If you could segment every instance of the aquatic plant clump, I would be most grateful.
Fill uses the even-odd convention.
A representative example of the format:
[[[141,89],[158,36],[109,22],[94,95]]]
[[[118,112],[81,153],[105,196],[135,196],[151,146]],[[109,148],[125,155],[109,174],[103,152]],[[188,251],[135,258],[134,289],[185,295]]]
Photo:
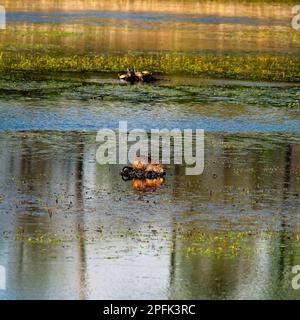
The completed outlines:
[[[137,69],[145,69],[162,74],[180,74],[193,75],[201,77],[237,79],[242,80],[300,82],[300,56],[286,56],[280,55],[260,54],[256,55],[250,54],[228,54],[224,55],[202,54],[165,53],[147,54],[132,53],[128,54],[110,54],[88,55],[73,55],[49,54],[18,52],[7,52],[3,51],[0,55],[0,73],[4,74],[21,71],[27,71],[43,73],[52,72],[72,71],[77,72],[95,72],[99,71],[112,72],[119,72],[126,69],[129,66],[133,66]]]

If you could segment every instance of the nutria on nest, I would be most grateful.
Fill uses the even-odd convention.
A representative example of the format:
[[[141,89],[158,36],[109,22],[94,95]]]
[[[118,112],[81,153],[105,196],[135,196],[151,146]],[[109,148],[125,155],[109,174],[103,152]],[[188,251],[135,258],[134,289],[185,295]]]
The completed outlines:
[[[125,74],[118,74],[118,76],[121,81],[125,81],[130,83],[145,82],[150,82],[154,80],[154,79],[151,72],[145,70],[143,71],[135,71],[135,69],[133,68],[128,68]]]

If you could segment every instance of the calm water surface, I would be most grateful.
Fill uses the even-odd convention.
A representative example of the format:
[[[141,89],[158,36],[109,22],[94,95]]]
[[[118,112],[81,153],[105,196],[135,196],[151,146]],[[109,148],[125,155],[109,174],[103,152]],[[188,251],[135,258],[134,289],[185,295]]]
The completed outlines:
[[[25,80],[0,79],[0,299],[164,299],[194,298],[241,299],[300,298],[300,291],[291,289],[292,266],[300,263],[300,97],[298,84],[258,83],[174,77],[163,77],[152,85],[123,85],[116,81],[116,75],[90,74],[54,74],[46,76],[26,75]],[[36,46],[81,52],[125,52],[129,50],[158,52],[164,50],[195,52],[204,51],[237,53],[244,52],[271,52],[286,54],[299,52],[299,32],[293,32],[290,27],[291,11],[288,5],[222,3],[206,1],[147,1],[148,5],[143,1],[6,1],[2,2],[7,9],[7,29],[0,32],[0,45],[8,50],[27,50]],[[103,127],[117,129],[119,120],[128,120],[128,128],[180,128],[205,129],[205,169],[201,176],[186,176],[184,166],[167,165],[167,178],[151,190],[136,182],[124,182],[119,175],[120,165],[98,165],[94,157],[97,149],[96,132]]]
[[[140,0],[129,1],[52,1],[17,1],[7,0],[2,2],[7,11],[7,29],[0,32],[0,44],[6,48],[13,50],[43,46],[49,49],[61,49],[65,52],[72,51],[77,53],[112,51],[116,52],[139,51],[151,52],[170,51],[197,52],[209,51],[216,52],[263,52],[297,54],[300,48],[300,33],[290,27],[292,16],[291,5],[237,2],[187,1],[149,1],[145,2]]]
[[[1,299],[44,298],[83,299],[100,298],[299,298],[298,292],[291,288],[291,267],[299,262],[300,226],[299,219],[300,197],[300,128],[298,108],[288,108],[287,104],[296,102],[297,87],[272,84],[240,86],[233,84],[188,83],[185,87],[175,79],[149,86],[123,86],[113,80],[88,77],[84,86],[72,79],[37,83],[43,91],[35,92],[37,84],[33,81],[23,85],[23,91],[3,88],[0,103],[0,171],[2,183],[0,187],[0,264],[6,268],[6,290],[0,291]],[[117,128],[119,120],[128,120],[128,128],[202,128],[206,129],[205,144],[205,170],[201,176],[186,176],[184,166],[167,166],[167,179],[154,190],[143,190],[143,186],[124,181],[119,177],[120,166],[96,164],[96,130],[104,127]]]
[[[0,264],[6,268],[6,290],[0,290],[1,299],[44,298],[80,299],[99,298],[299,298],[299,293],[291,288],[291,266],[300,262],[299,249],[300,166],[300,136],[256,134],[251,135],[210,134],[206,136],[205,170],[201,176],[186,176],[183,166],[168,166],[166,182],[153,191],[144,192],[135,190],[130,182],[124,182],[119,175],[120,166],[99,166],[95,160],[95,135],[79,132],[36,132],[0,133],[0,169],[2,181],[0,189]]]

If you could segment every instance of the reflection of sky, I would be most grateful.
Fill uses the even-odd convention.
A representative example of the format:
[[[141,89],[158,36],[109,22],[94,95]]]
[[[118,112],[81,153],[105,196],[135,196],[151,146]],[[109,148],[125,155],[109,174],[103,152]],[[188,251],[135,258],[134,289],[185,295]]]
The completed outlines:
[[[6,290],[6,270],[4,266],[0,265],[0,290]]]
[[[97,20],[89,20],[94,18],[99,19],[99,25],[106,21],[101,21],[101,19],[118,19],[122,21],[126,20],[141,21],[142,23],[149,22],[162,22],[166,21],[183,22],[209,24],[233,24],[256,25],[275,25],[286,24],[285,20],[274,19],[254,18],[234,16],[230,17],[214,16],[192,15],[163,14],[161,13],[145,13],[106,11],[76,11],[72,12],[7,12],[7,22],[10,23],[20,22],[41,23],[74,23],[74,22],[86,24],[93,24],[97,23]]]
[[[16,243],[9,248],[10,252],[5,262],[8,266],[6,291],[0,292],[0,298],[19,299],[122,299],[130,298],[145,299],[162,297],[167,298],[169,267],[169,256],[165,254],[156,256],[145,251],[141,254],[138,248],[123,253],[118,257],[111,257],[111,251],[98,244],[79,243],[75,242],[65,244],[64,248],[59,245],[48,248],[46,253],[38,248],[34,248],[34,245]],[[110,238],[111,243],[115,246],[124,247],[123,240]],[[162,238],[158,245],[165,245]],[[4,259],[0,257],[0,263]],[[149,245],[157,245],[153,243]]]
[[[38,102],[14,102],[0,101],[0,131],[11,130],[61,130],[66,131],[73,130],[96,131],[102,128],[118,128],[118,120],[127,120],[129,128],[140,128],[144,129],[155,128],[161,129],[166,128],[171,129],[176,128],[183,129],[187,128],[196,129],[201,129],[212,132],[300,132],[299,114],[291,109],[274,108],[270,109],[251,106],[244,107],[243,112],[238,112],[230,114],[232,111],[231,106],[214,104],[193,103],[192,107],[189,103],[175,103],[161,102],[137,103],[130,101],[114,101],[94,102],[70,101],[62,99],[58,101],[50,101],[42,100]],[[235,106],[233,110],[238,110]]]
[[[234,299],[249,299],[253,298],[258,299],[268,299],[268,288],[271,282],[277,280],[273,278],[275,278],[275,274],[272,270],[273,264],[272,259],[274,259],[270,253],[270,249],[274,243],[269,239],[262,239],[257,241],[254,245],[254,253],[251,257],[251,262],[250,273],[246,272],[242,269],[238,271],[239,276],[239,280],[235,289],[233,290],[231,298]]]

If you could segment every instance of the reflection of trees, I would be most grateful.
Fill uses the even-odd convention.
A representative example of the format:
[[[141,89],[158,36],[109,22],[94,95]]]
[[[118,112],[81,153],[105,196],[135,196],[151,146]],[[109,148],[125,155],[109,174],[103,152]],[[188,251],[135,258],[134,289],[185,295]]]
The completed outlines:
[[[13,25],[21,32],[1,32],[0,37],[2,43],[8,43],[28,45],[52,44],[57,45],[64,49],[71,48],[84,52],[90,51],[113,50],[173,50],[177,51],[188,50],[233,50],[250,50],[254,47],[262,51],[274,47],[278,50],[278,40],[267,26],[250,25],[241,21],[241,23],[202,23],[187,20],[183,21],[163,19],[154,24],[158,28],[153,28],[153,21],[149,22],[145,19],[138,22],[133,18],[116,16],[109,18],[94,18],[88,17],[84,20],[73,19],[67,23],[63,20],[61,24],[54,24],[20,23]],[[231,16],[236,17],[238,12],[237,20],[244,16],[251,17],[290,19],[290,9],[283,6],[271,7],[267,4],[261,4],[249,5],[237,3],[231,4],[226,1],[226,6],[218,1],[214,3],[210,1],[174,1],[167,0],[163,1],[159,0],[147,2],[141,1],[122,1],[122,5],[117,1],[83,1],[79,0],[67,1],[35,1],[31,3],[22,1],[5,0],[4,5],[7,9],[24,10],[64,10],[103,10],[127,12],[133,10],[137,12],[165,12],[181,14],[185,13],[206,15],[211,18]],[[291,38],[290,47],[297,49],[297,44]],[[273,25],[272,28],[282,28]]]
[[[278,228],[279,232],[270,239],[253,238],[249,244],[252,253],[248,260],[243,254],[232,261],[225,258],[211,257],[196,255],[186,259],[185,252],[188,243],[177,236],[177,229],[173,228],[172,243],[173,251],[170,258],[170,286],[171,298],[183,297],[187,298],[230,297],[265,297],[274,298],[280,296],[284,290],[289,290],[290,282],[289,278],[291,265],[296,264],[295,247],[298,245],[287,237],[293,231],[293,227],[288,221],[293,204],[293,195],[291,190],[299,188],[299,183],[296,179],[292,180],[293,160],[299,162],[299,152],[296,152],[297,145],[287,141],[281,144],[266,142],[258,140],[254,145],[244,145],[242,150],[231,146],[233,141],[229,138],[223,139],[225,147],[219,147],[212,153],[213,146],[208,146],[210,156],[206,158],[209,163],[202,177],[197,179],[184,177],[184,171],[180,172],[182,176],[174,177],[173,190],[174,201],[181,201],[188,194],[199,194],[199,203],[203,201],[203,196],[208,189],[214,191],[213,197],[205,197],[206,202],[222,203],[226,186],[234,184],[239,190],[250,189],[250,195],[260,204],[265,206],[270,213],[270,222],[267,223],[268,229]],[[215,181],[210,176],[216,172],[222,179],[218,179],[219,187],[215,188]],[[235,177],[234,171],[242,172],[242,177]],[[239,203],[240,198],[236,197],[232,202]],[[260,211],[257,211],[257,219],[260,220]],[[218,188],[224,192],[215,193]],[[215,162],[217,166],[212,166],[210,162]],[[297,294],[291,290],[292,295]],[[203,212],[200,208],[199,215]],[[247,150],[246,155],[243,150]],[[252,209],[257,209],[254,205]],[[244,173],[243,168],[247,169]],[[276,222],[274,226],[274,217]]]
[[[84,215],[83,200],[84,202],[83,195],[83,185],[84,173],[83,169],[84,155],[84,142],[80,135],[80,133],[76,133],[75,135],[77,143],[76,146],[76,163],[75,167],[76,183],[76,193],[77,207],[80,213],[76,215],[77,219],[78,231],[78,253],[79,267],[78,265],[79,271],[79,299],[86,299],[86,252],[84,236],[83,232],[84,224]]]
[[[256,203],[272,204],[280,199],[276,195],[281,194],[288,200],[290,193],[287,192],[286,185],[291,183],[290,170],[290,161],[291,154],[296,145],[292,145],[286,146],[287,152],[285,153],[282,144],[277,145],[276,141],[272,142],[257,138],[254,143],[252,139],[245,137],[241,143],[230,137],[214,136],[211,141],[206,143],[204,173],[199,176],[186,176],[184,166],[177,166],[169,168],[172,173],[171,182],[174,201],[183,201],[188,194],[196,204],[207,201],[218,203],[226,203],[230,202],[239,203],[242,201],[246,204],[251,205],[253,209],[257,208]],[[295,178],[293,181],[293,189],[295,190],[299,187],[299,183]],[[295,161],[299,161],[300,157],[299,153],[294,153]]]
[[[288,192],[290,188],[291,163],[291,160],[292,148],[291,144],[287,144],[286,149],[284,162],[285,162],[284,166],[283,187],[283,204],[282,202],[283,207],[281,213],[280,233],[279,246],[280,256],[279,254],[278,273],[278,279],[280,283],[283,280],[284,276],[285,265],[286,253],[287,251],[290,252],[290,250],[286,250],[288,245],[286,242],[287,231],[287,227],[285,219],[285,211],[284,213],[285,201],[287,200],[288,196]]]
[[[201,177],[185,177],[184,167],[176,166],[168,167],[167,183],[172,189],[161,189],[164,194],[163,201],[170,204],[170,213],[187,210],[192,206],[199,222],[205,209],[199,210],[201,203],[211,204],[212,213],[217,213],[216,205],[221,204],[225,207],[229,200],[243,209],[245,204],[251,204],[253,199],[259,200],[269,211],[281,208],[281,213],[270,212],[276,217],[280,231],[279,236],[272,241],[273,257],[266,250],[268,243],[262,243],[254,238],[250,245],[254,252],[247,261],[244,254],[231,261],[221,258],[193,256],[189,261],[182,252],[187,243],[178,238],[175,222],[181,221],[182,215],[172,215],[174,229],[172,233],[174,252],[170,253],[170,289],[174,297],[179,293],[190,298],[205,297],[230,296],[238,292],[242,294],[250,283],[260,278],[263,285],[268,286],[271,276],[273,284],[268,293],[277,292],[287,281],[286,276],[291,264],[297,261],[293,251],[297,245],[287,240],[286,235],[292,228],[287,218],[287,213],[296,205],[293,201],[292,193],[299,189],[299,181],[293,177],[293,170],[298,170],[300,154],[298,145],[287,141],[280,144],[265,142],[257,137],[255,146],[245,138],[237,143],[233,138],[212,135],[207,147],[205,172]],[[126,185],[120,180],[118,167],[103,168],[97,165],[95,170],[98,176],[87,182],[88,169],[85,165],[89,162],[86,156],[90,151],[85,148],[86,142],[80,133],[71,133],[72,138],[66,137],[62,146],[58,141],[51,142],[51,137],[20,139],[21,143],[14,143],[14,149],[0,156],[1,166],[6,169],[3,176],[3,185],[9,185],[11,177],[14,176],[16,189],[9,187],[10,197],[25,200],[15,211],[16,217],[13,221],[16,233],[21,230],[29,234],[41,228],[45,231],[61,231],[60,220],[53,218],[50,222],[47,214],[43,214],[44,206],[56,200],[53,194],[58,195],[65,192],[75,197],[71,199],[75,208],[68,216],[68,228],[74,229],[78,238],[77,242],[72,244],[72,252],[76,263],[69,265],[60,264],[67,269],[62,271],[51,262],[51,256],[58,256],[57,261],[64,261],[67,254],[64,249],[54,248],[43,254],[39,248],[21,241],[14,243],[9,254],[10,260],[18,262],[15,276],[20,286],[26,287],[30,282],[37,283],[42,288],[54,288],[59,275],[52,276],[57,272],[70,276],[70,284],[75,277],[74,292],[78,292],[81,299],[87,298],[87,249],[83,231],[88,221],[84,214],[87,207],[85,199],[86,183],[89,183],[93,190],[103,188],[107,197],[105,206],[119,193],[119,186]],[[232,201],[227,186],[234,186],[236,190],[250,189],[250,196],[243,200],[243,194],[234,194]],[[258,183],[273,199],[256,195]],[[100,214],[104,204],[95,201],[93,205]],[[130,204],[133,211],[139,210],[133,200]],[[142,216],[134,227],[138,228],[143,222]],[[275,174],[269,171],[272,166],[278,169]],[[255,218],[264,213],[258,209]],[[113,202],[110,212],[116,209]],[[110,191],[113,195],[107,195],[105,191]],[[59,212],[64,213],[65,207]],[[130,193],[125,193],[122,199]],[[183,204],[181,208],[177,203]]]
[[[267,3],[241,3],[237,1],[227,2],[218,1],[186,0],[150,0],[146,2],[142,0],[116,0],[112,1],[70,0],[44,0],[25,2],[22,0],[1,0],[7,10],[25,10],[29,11],[68,10],[114,10],[145,12],[156,12],[184,14],[195,14],[200,13],[210,15],[218,15],[231,16],[238,12],[239,16],[256,17],[264,17],[272,19],[279,18],[290,17],[290,7],[287,5],[274,6]]]
[[[20,139],[19,145],[15,144],[14,149],[7,152],[0,160],[8,168],[3,179],[3,183],[10,181],[13,176],[16,188],[9,191],[17,193],[11,198],[20,200],[16,205],[15,211],[16,217],[14,227],[15,233],[22,233],[27,236],[33,236],[35,232],[56,233],[60,230],[59,219],[50,219],[45,208],[54,204],[56,198],[60,195],[67,195],[67,201],[75,202],[72,197],[70,201],[68,195],[74,194],[76,202],[71,205],[76,207],[76,212],[69,220],[70,224],[77,228],[78,242],[77,251],[72,252],[75,261],[79,262],[75,265],[79,279],[77,291],[81,299],[86,298],[86,281],[85,277],[86,269],[85,241],[83,236],[84,222],[84,213],[83,206],[84,196],[83,187],[84,173],[83,162],[84,146],[85,142],[81,137],[81,133],[73,133],[71,138],[67,137],[66,145],[59,145],[51,141],[50,134],[26,136]],[[51,264],[51,255],[60,255],[58,262],[65,259],[67,253],[61,252],[59,247],[49,248],[44,253],[40,246],[36,246],[24,241],[17,241],[11,249],[9,256],[9,260],[15,261],[16,268],[14,276],[19,284],[20,288],[26,288],[31,281],[33,285],[38,282],[38,288],[55,288],[56,284],[50,282],[54,279],[51,275],[57,268]],[[74,271],[72,267],[70,271],[73,280]],[[45,259],[50,261],[44,264]],[[59,275],[64,271],[60,270]],[[58,135],[59,139],[63,137]],[[60,280],[55,277],[56,281]]]
[[[220,298],[230,297],[235,288],[238,286],[240,281],[243,276],[244,272],[247,272],[248,262],[242,257],[231,260],[227,258],[220,258],[215,256],[207,257],[197,254],[186,258],[186,248],[189,244],[177,237],[177,230],[173,230],[172,246],[175,250],[171,252],[169,288],[170,295],[169,298],[174,299],[180,298],[191,299],[197,299]]]
[[[278,245],[279,256],[278,261],[278,283],[283,287],[289,279],[286,278],[286,275],[290,274],[291,270],[290,271],[291,266],[297,263],[293,263],[294,259],[294,246],[293,242],[288,239],[290,234],[289,225],[286,221],[290,212],[289,203],[290,199],[291,183],[291,178],[293,147],[288,141],[286,147],[284,161],[283,191],[282,198],[282,206],[280,214],[281,219],[280,226],[280,235]]]

